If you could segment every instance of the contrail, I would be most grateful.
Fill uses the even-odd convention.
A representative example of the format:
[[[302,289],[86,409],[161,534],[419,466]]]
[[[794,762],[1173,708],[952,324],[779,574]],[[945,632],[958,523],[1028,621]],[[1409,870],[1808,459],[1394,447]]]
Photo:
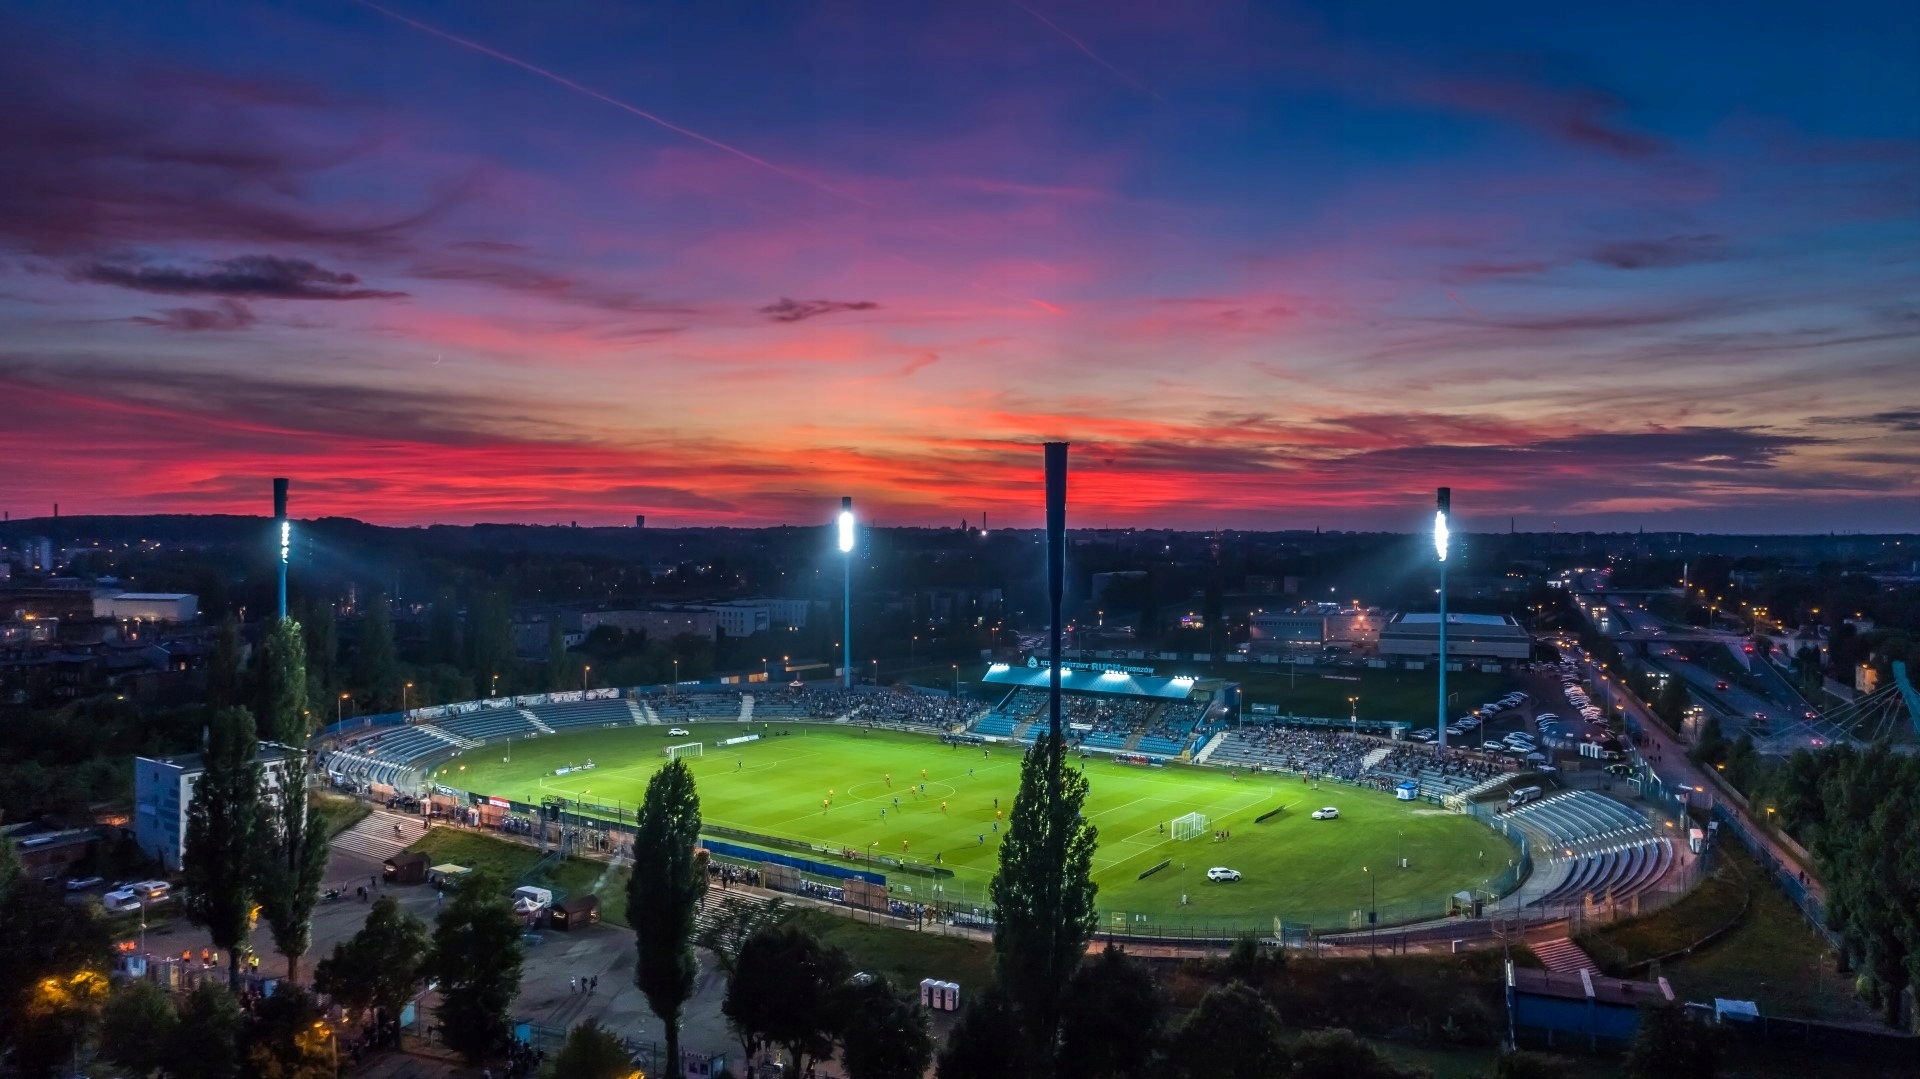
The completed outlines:
[[[660,116],[610,96],[566,77],[480,43],[445,31],[392,10],[370,0],[354,0],[361,5],[419,31],[526,71],[581,94],[639,117],[667,130],[727,153],[759,167],[855,202],[861,201],[817,179],[767,160],[741,149],[674,123]]]
[[[1009,0],[1075,47],[1085,55],[1140,92],[1164,103],[1165,99],[1152,88],[1100,56],[1079,38],[1064,29],[1037,10],[1020,0]]]

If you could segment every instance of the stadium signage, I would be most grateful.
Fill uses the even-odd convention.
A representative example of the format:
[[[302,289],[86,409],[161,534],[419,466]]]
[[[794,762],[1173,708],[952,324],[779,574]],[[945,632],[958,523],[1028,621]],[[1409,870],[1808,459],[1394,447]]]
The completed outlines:
[[[1063,668],[1073,670],[1108,671],[1133,675],[1154,676],[1154,668],[1093,661],[1073,661],[1063,664]],[[1051,667],[1051,663],[1036,656],[1028,656],[1026,666],[1031,669],[1043,669]]]

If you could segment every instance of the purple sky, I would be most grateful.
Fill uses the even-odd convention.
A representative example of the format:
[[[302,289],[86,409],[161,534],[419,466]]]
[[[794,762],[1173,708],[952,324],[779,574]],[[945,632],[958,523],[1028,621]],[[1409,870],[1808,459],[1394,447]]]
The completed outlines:
[[[295,511],[395,523],[489,520],[746,524],[822,521],[846,493],[890,523],[1038,522],[1039,439],[1073,440],[1075,525],[1419,528],[1434,485],[1450,484],[1466,527],[1913,531],[1920,520],[1920,27],[1907,5],[1365,4],[427,2],[123,3],[18,1],[0,13],[0,495],[12,514],[264,510],[267,475],[295,477]]]

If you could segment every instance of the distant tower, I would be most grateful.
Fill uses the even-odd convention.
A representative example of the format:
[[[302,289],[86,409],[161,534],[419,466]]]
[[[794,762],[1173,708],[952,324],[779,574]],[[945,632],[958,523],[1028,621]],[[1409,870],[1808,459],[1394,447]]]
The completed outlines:
[[[645,525],[645,515],[641,514],[636,514],[634,527],[637,529],[644,529]]]

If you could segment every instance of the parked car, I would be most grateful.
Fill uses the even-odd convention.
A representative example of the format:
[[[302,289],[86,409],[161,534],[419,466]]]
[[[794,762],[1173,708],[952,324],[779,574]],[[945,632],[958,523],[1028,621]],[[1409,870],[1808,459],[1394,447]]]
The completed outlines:
[[[104,884],[104,878],[97,876],[69,879],[65,886],[67,891],[86,891]]]
[[[1242,875],[1239,871],[1226,867],[1214,867],[1207,870],[1206,876],[1209,880],[1217,882],[1236,882],[1240,880]]]
[[[1339,810],[1335,807],[1329,806],[1313,811],[1311,815],[1312,819],[1317,820],[1330,820],[1339,818]]]
[[[686,728],[674,727],[667,732],[669,736],[676,737],[687,737],[691,734]]]

